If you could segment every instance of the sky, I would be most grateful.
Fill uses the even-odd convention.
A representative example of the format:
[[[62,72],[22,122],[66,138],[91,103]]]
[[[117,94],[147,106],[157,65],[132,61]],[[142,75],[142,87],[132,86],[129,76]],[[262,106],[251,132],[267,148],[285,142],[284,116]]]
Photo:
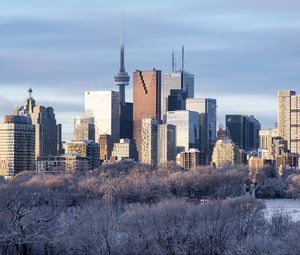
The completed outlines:
[[[21,105],[28,95],[27,91],[29,87],[33,87],[33,96],[38,104],[53,106],[59,123],[63,124],[63,139],[70,139],[73,127],[73,117],[84,115],[84,90],[117,90],[113,78],[119,67],[119,49],[122,18],[122,8],[124,12],[125,50],[126,71],[132,76],[132,71],[155,68],[167,72],[171,71],[171,58],[172,48],[176,51],[179,66],[181,45],[185,45],[185,69],[195,75],[195,97],[208,97],[217,99],[218,123],[224,123],[224,114],[253,114],[261,123],[263,128],[272,128],[276,122],[277,90],[284,89],[299,90],[300,78],[300,0],[164,0],[140,1],[142,0],[110,1],[98,0],[0,0],[0,118],[11,113],[15,105]],[[126,88],[127,101],[132,101],[132,84]]]

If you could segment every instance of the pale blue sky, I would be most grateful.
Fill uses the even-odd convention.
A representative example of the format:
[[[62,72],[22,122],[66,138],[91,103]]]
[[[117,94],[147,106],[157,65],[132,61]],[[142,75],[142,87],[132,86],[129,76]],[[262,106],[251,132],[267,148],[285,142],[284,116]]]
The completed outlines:
[[[225,113],[254,114],[265,128],[271,127],[276,120],[276,93],[278,89],[289,89],[298,90],[300,82],[300,1],[296,0],[163,0],[144,1],[138,0],[121,1],[87,0],[0,0],[0,116],[11,112],[14,104],[21,104],[27,96],[27,88],[32,85],[37,103],[50,105],[54,107],[59,122],[63,123],[64,138],[68,140],[72,131],[73,117],[83,114],[84,90],[103,90],[114,89],[113,77],[118,68],[121,14],[122,7],[125,13],[126,70],[131,74],[135,69],[147,69],[155,67],[165,72],[170,71],[171,65],[171,49],[176,49],[179,57],[181,45],[184,44],[186,49],[186,69],[195,75],[195,91],[197,96],[217,98],[218,107],[218,122],[224,122]],[[127,90],[127,100],[132,98],[131,84]]]

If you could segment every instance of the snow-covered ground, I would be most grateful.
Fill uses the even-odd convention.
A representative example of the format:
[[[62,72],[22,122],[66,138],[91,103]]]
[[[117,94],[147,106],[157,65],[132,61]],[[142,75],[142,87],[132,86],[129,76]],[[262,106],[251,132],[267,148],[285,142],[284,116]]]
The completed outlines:
[[[271,217],[273,213],[277,211],[281,211],[285,213],[290,215],[294,221],[300,221],[300,198],[299,200],[287,199],[272,199],[268,200],[263,200],[265,203],[266,207],[265,212],[266,210],[267,217]]]

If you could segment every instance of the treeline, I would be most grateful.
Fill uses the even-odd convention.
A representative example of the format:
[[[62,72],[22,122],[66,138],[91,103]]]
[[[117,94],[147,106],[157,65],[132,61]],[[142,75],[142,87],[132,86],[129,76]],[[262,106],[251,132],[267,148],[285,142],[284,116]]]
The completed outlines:
[[[243,193],[243,184],[248,175],[247,168],[231,168],[219,170],[207,167],[202,167],[192,171],[184,171],[172,164],[167,164],[156,169],[128,162],[115,163],[86,174],[38,174],[25,172],[8,181],[2,180],[0,184],[0,248],[1,254],[118,254],[278,254],[300,254],[300,245],[296,239],[299,235],[299,223],[293,223],[289,217],[280,212],[273,215],[270,220],[265,217],[262,203],[253,199],[240,197]]]

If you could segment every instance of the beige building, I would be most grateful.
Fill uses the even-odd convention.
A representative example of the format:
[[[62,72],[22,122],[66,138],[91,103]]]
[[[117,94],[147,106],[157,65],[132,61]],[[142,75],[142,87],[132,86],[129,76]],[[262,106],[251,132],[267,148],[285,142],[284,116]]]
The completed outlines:
[[[278,133],[277,129],[269,129],[267,130],[260,130],[259,133],[259,147],[258,152],[259,158],[270,160],[273,160],[274,158],[274,150],[273,146],[274,144],[273,142],[276,137],[278,137]]]
[[[146,164],[152,165],[156,165],[157,163],[157,131],[158,125],[156,119],[143,119],[142,122],[142,139],[141,158],[141,163]]]
[[[291,146],[291,101],[292,96],[296,95],[296,91],[278,91],[278,135],[288,142],[288,147],[290,150]]]
[[[29,170],[34,170],[34,163],[35,141],[35,132],[34,127],[31,123],[31,119],[27,116],[23,116],[9,115],[10,116],[5,116],[4,123],[0,125],[0,176],[4,176],[5,178],[9,178],[22,171]]]
[[[291,137],[290,150],[293,154],[294,153],[300,154],[300,95],[296,95],[291,97]]]
[[[180,153],[180,165],[183,169],[188,170],[196,169],[200,164],[200,151],[197,149],[189,149],[189,151],[183,152]]]
[[[105,162],[110,160],[111,154],[113,147],[113,143],[112,136],[108,134],[100,134],[99,137],[100,155],[100,160]]]
[[[40,159],[35,162],[35,168],[37,172],[85,172],[89,170],[89,164],[87,159],[77,154],[65,154],[65,155],[54,157],[56,158],[48,159]]]
[[[232,165],[236,163],[238,156],[238,149],[234,143],[232,143],[231,139],[222,139],[224,140],[219,140],[217,141],[213,150],[212,158],[212,162],[213,166],[218,167],[222,167],[228,165]]]
[[[100,160],[99,156],[100,156],[99,144],[95,143],[94,141],[88,140],[76,141],[74,140],[65,144],[65,153],[68,154],[77,154],[87,159],[89,163],[89,169],[94,169],[99,167],[100,165]]]

